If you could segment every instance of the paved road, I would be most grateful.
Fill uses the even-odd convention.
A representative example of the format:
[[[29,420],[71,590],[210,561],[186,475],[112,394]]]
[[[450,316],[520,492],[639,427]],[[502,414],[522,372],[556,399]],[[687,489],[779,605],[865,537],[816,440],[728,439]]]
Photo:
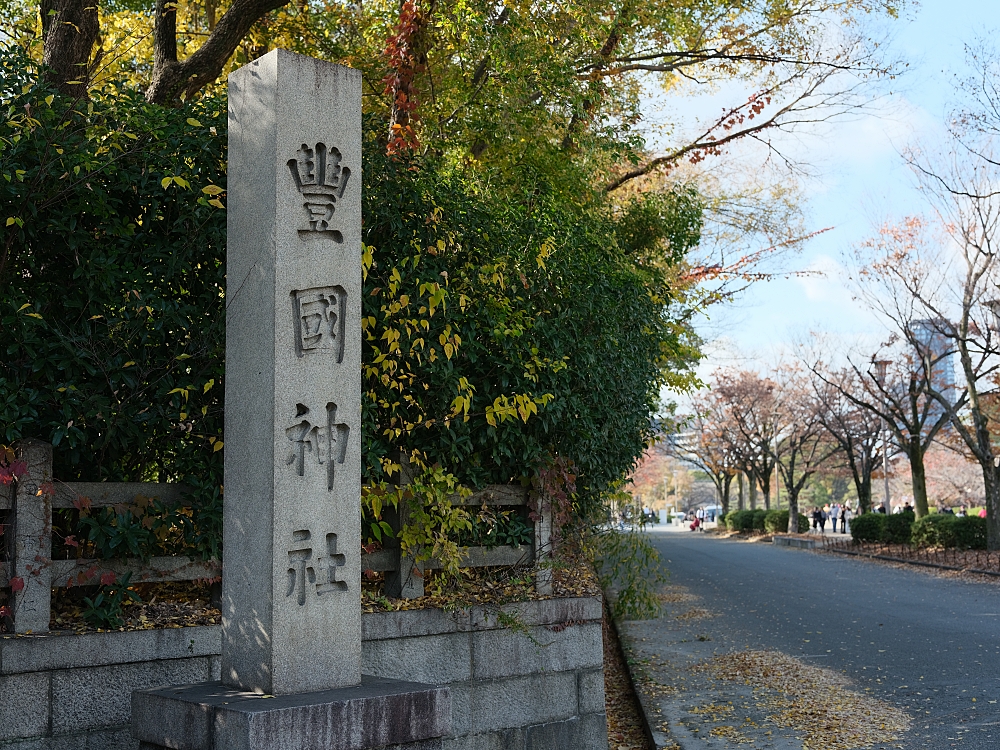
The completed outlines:
[[[699,605],[720,614],[699,624],[715,652],[743,649],[776,649],[847,674],[863,689],[906,710],[916,721],[902,745],[907,748],[1000,748],[1000,585],[948,579],[916,569],[902,569],[826,554],[716,538],[701,534],[655,531],[649,534],[666,561],[671,583],[682,585],[703,599]],[[668,631],[646,628],[634,631],[649,642]]]

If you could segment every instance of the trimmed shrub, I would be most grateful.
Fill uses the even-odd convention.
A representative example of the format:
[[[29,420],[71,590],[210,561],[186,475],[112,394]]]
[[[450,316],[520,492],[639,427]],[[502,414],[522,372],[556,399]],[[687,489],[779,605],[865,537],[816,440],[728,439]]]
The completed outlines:
[[[769,533],[786,533],[788,530],[789,510],[773,510],[766,513],[765,522],[765,530]],[[800,534],[809,531],[810,521],[804,514],[798,513],[798,528]]]
[[[955,545],[961,549],[978,549],[985,550],[987,546],[987,528],[986,519],[975,516],[956,517],[954,527]]]
[[[852,539],[856,542],[867,542],[882,541],[884,537],[884,532],[888,516],[876,513],[865,513],[850,520],[850,527]]]
[[[752,529],[755,531],[765,532],[765,521],[768,511],[759,508],[758,510],[752,511],[753,515],[752,524]]]
[[[726,518],[726,525],[728,530],[739,532],[748,532],[753,530],[754,526],[753,524],[755,511],[747,510],[740,510],[728,514]]]
[[[926,516],[916,521],[913,525],[911,535],[911,540],[914,545],[920,547],[956,547],[956,536],[955,531],[956,523],[959,519],[952,515],[939,513]]]
[[[903,512],[886,516],[883,531],[882,541],[898,544],[909,544],[911,540],[912,527],[915,521],[915,513],[912,511],[903,511]]]

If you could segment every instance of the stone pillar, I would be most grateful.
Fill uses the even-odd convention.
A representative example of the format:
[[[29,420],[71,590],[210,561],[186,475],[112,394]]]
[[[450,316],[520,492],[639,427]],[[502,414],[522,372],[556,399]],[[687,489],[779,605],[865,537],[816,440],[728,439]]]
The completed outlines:
[[[300,693],[360,684],[360,624],[361,174],[361,72],[278,49],[234,72],[229,78],[229,122],[225,458],[222,681],[230,687],[266,694]]]
[[[229,79],[228,230],[222,680],[132,693],[132,736],[143,748],[185,750],[290,750],[294,748],[430,750],[451,730],[450,690],[427,685],[361,676],[361,517],[360,513],[361,295],[361,75],[357,71],[276,49],[232,74]]]
[[[49,628],[51,593],[51,541],[52,523],[51,494],[42,491],[42,485],[52,481],[52,446],[39,440],[28,439],[19,442],[15,447],[18,458],[25,461],[28,472],[18,480],[14,497],[13,518],[13,576],[22,580],[24,587],[13,594],[14,633],[47,632]]]

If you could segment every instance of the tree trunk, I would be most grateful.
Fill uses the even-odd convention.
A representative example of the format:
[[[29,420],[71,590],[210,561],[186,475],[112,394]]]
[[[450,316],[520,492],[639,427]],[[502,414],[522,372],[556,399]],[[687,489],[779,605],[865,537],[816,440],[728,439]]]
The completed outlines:
[[[729,474],[726,474],[723,483],[723,489],[721,501],[721,510],[723,515],[728,514],[730,505],[731,487],[733,475]]]
[[[256,21],[270,11],[283,7],[290,0],[236,0],[218,22],[206,41],[199,49],[183,61],[179,61],[177,56],[176,17],[177,4],[171,0],[156,0],[154,25],[154,62],[151,82],[146,94],[147,101],[163,105],[173,104],[184,98],[188,98],[220,76],[226,63]]]
[[[738,509],[741,511],[745,509],[744,486],[744,475],[741,471],[738,476]]]
[[[918,519],[928,515],[929,511],[927,495],[925,466],[924,465],[924,453],[920,446],[911,449],[909,458],[910,462],[911,480],[912,493],[914,498],[915,514]]]
[[[97,4],[96,0],[41,0],[40,7],[43,38],[43,63],[50,69],[47,74],[48,79],[63,93],[73,96],[84,96],[96,61],[92,59],[93,50],[99,39],[100,30]]]
[[[756,478],[752,475],[749,476],[749,500],[750,510],[757,510],[757,483]]]
[[[789,533],[798,533],[798,496],[797,492],[791,491],[787,491],[787,499],[789,516],[788,517],[788,524],[787,528]]]
[[[1000,468],[994,466],[990,472],[984,471],[985,498],[987,531],[987,550],[1000,550]]]

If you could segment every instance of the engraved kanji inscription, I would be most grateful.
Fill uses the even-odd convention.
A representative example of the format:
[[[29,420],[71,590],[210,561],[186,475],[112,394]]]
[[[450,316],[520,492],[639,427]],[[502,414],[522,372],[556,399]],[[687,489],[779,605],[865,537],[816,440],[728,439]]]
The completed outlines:
[[[296,423],[286,429],[286,436],[293,446],[286,460],[286,465],[293,465],[298,476],[306,476],[307,467],[314,465],[326,471],[328,490],[333,491],[336,465],[345,463],[349,433],[349,425],[336,421],[337,407],[335,403],[331,402],[326,404],[325,411],[317,410],[315,417],[304,404],[296,404]]]
[[[315,148],[303,143],[296,153],[296,157],[287,162],[296,186],[304,200],[303,206],[306,216],[305,225],[297,231],[302,238],[329,238],[339,243],[343,242],[342,232],[331,227],[337,201],[342,199],[351,174],[350,168],[343,166],[341,152],[336,148],[328,148],[324,143],[316,143]]]
[[[293,531],[293,542],[288,552],[287,587],[286,597],[295,596],[297,603],[301,606],[305,604],[309,593],[314,593],[319,596],[329,593],[348,590],[348,582],[337,579],[336,570],[346,564],[345,555],[337,553],[337,535],[333,533],[326,534],[325,547],[317,550],[315,557],[311,539],[312,535],[309,530]]]
[[[297,354],[301,357],[307,352],[318,350],[333,350],[338,363],[342,362],[344,354],[346,303],[347,293],[342,286],[331,286],[292,292]]]

